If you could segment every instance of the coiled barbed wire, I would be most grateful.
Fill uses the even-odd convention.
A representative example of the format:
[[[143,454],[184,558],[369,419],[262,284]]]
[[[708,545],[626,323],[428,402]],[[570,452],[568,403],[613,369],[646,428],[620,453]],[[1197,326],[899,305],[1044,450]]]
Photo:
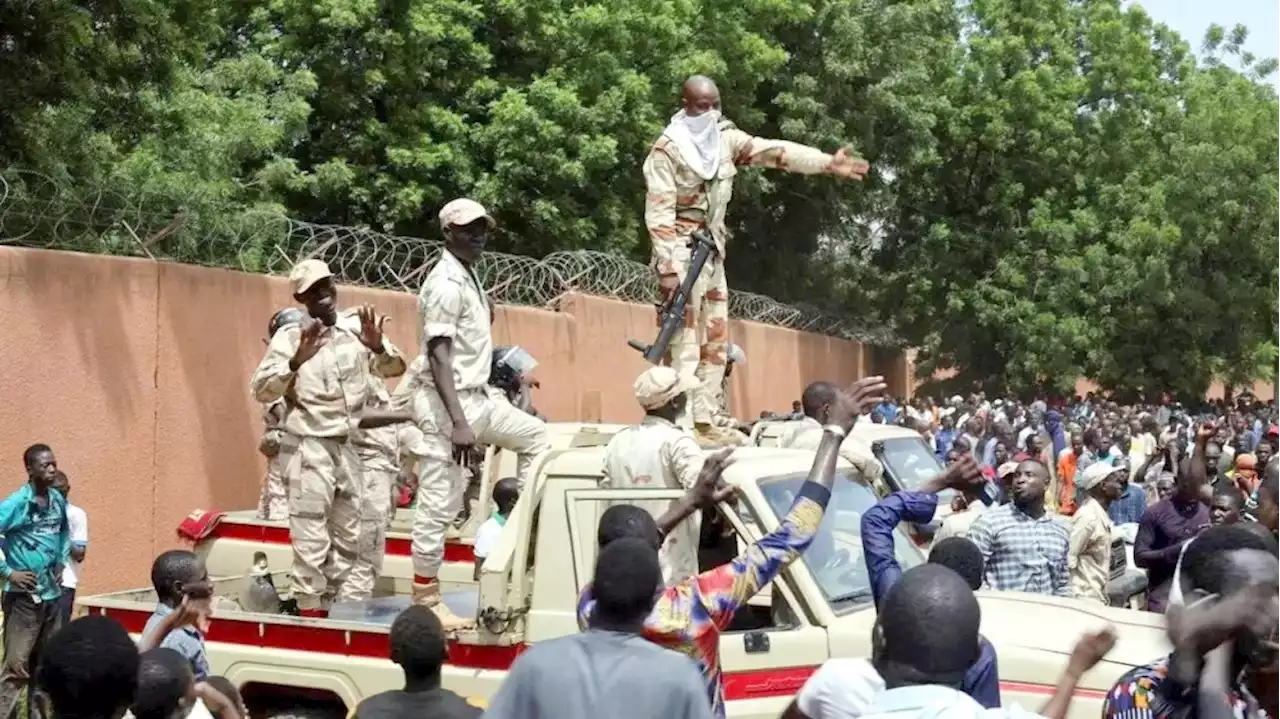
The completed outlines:
[[[416,293],[425,275],[443,248],[439,241],[381,233],[367,228],[316,224],[292,219],[271,208],[230,211],[218,204],[158,191],[126,192],[14,168],[0,171],[0,244],[148,258],[284,276],[296,261],[311,257],[324,260],[344,283]],[[559,297],[574,292],[642,304],[656,304],[659,291],[651,270],[641,263],[596,250],[557,251],[541,259],[486,251],[475,270],[495,303],[552,308]],[[888,328],[869,328],[807,304],[786,304],[760,294],[735,290],[730,293],[729,309],[731,317],[886,346],[902,344]]]

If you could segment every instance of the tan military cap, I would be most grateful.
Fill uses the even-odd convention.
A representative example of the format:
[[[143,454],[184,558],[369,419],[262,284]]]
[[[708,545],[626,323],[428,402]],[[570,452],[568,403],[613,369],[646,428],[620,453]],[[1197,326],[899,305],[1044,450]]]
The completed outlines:
[[[449,202],[440,210],[439,217],[442,230],[454,226],[466,225],[483,217],[491,229],[497,222],[488,214],[486,209],[479,203],[467,198],[460,198]]]
[[[293,290],[293,295],[300,295],[317,282],[326,278],[332,277],[332,273],[329,267],[325,262],[315,259],[308,259],[296,264],[291,271],[289,277]]]
[[[636,398],[641,406],[647,410],[661,407],[672,401],[675,397],[694,388],[695,383],[682,377],[676,370],[665,366],[657,366],[648,369],[638,377],[633,386]]]

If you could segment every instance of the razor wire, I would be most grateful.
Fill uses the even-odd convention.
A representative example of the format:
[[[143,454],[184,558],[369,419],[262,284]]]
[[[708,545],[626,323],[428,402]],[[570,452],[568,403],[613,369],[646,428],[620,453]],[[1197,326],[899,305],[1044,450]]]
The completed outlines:
[[[0,244],[138,257],[284,276],[297,261],[313,257],[326,262],[340,282],[415,293],[442,250],[442,242],[379,232],[368,228],[319,224],[292,219],[273,208],[227,210],[226,206],[162,192],[120,191],[96,185],[86,185],[25,170],[11,169],[0,172]],[[588,250],[554,252],[541,259],[487,251],[474,269],[493,301],[504,304],[554,308],[559,298],[571,292],[655,306],[660,294],[652,271],[643,264],[613,254]],[[885,346],[901,345],[890,329],[864,326],[807,304],[787,304],[761,294],[735,290],[730,293],[730,317]]]

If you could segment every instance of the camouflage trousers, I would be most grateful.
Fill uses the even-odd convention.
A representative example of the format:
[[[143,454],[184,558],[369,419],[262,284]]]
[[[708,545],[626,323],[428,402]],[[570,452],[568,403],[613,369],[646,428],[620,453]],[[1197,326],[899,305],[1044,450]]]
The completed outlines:
[[[720,404],[719,398],[725,370],[728,335],[728,290],[723,261],[717,257],[712,257],[705,264],[699,277],[695,282],[686,308],[684,326],[674,336],[667,350],[671,367],[688,379],[697,380],[697,388],[691,392],[690,413],[695,424],[710,424]],[[689,251],[685,248],[677,252],[674,262],[679,281],[683,283],[689,269]]]
[[[357,555],[347,582],[350,587],[349,597],[354,600],[366,600],[372,598],[376,581],[381,574],[385,550],[388,519],[393,513],[392,493],[398,472],[393,469],[378,469],[365,466],[363,470],[363,491],[360,508],[360,533],[357,548]]]
[[[293,553],[292,574],[292,591],[301,611],[321,610],[328,599],[351,600],[352,589],[349,578],[356,555],[361,531],[360,512],[363,483],[361,463],[352,445],[344,438],[299,437],[289,439],[296,442],[284,474],[289,491],[289,521]]]
[[[411,536],[415,587],[433,584],[443,560],[447,527],[458,517],[469,482],[469,475],[452,459],[452,444],[444,428],[449,424],[448,414],[434,388],[427,387],[418,393],[414,406],[415,420],[423,432],[428,454],[419,459],[419,485]],[[490,397],[484,388],[458,391],[459,401],[479,443],[517,452],[517,478],[522,488],[528,486],[534,458],[550,449],[545,423],[505,402]]]
[[[288,520],[289,514],[289,499],[288,488],[284,473],[289,460],[286,449],[282,446],[276,455],[268,459],[267,471],[263,481],[256,515],[261,519],[276,521]]]

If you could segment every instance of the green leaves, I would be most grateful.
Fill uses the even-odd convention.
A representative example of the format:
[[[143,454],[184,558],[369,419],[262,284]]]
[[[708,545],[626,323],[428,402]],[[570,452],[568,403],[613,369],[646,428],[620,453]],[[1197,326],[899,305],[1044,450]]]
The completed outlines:
[[[991,389],[1069,389],[1080,375],[1118,389],[1197,393],[1215,373],[1233,381],[1273,372],[1276,350],[1277,100],[1269,79],[1277,62],[1243,52],[1246,29],[1212,27],[1204,39],[1184,39],[1121,0],[970,0],[629,0],[137,0],[107,5],[48,0],[0,4],[0,76],[0,150],[4,163],[133,193],[163,222],[180,216],[185,230],[162,241],[184,244],[180,256],[253,255],[219,244],[217,228],[252,208],[278,209],[299,219],[436,238],[436,209],[452,197],[471,195],[488,205],[501,222],[496,249],[539,257],[563,249],[596,249],[647,261],[640,162],[678,104],[679,84],[689,73],[709,73],[721,86],[725,113],[749,132],[834,149],[852,147],[872,161],[872,174],[861,184],[750,169],[740,173],[728,222],[734,235],[728,261],[732,286],[840,313],[873,328],[890,325],[920,351],[921,369],[951,368]]]

